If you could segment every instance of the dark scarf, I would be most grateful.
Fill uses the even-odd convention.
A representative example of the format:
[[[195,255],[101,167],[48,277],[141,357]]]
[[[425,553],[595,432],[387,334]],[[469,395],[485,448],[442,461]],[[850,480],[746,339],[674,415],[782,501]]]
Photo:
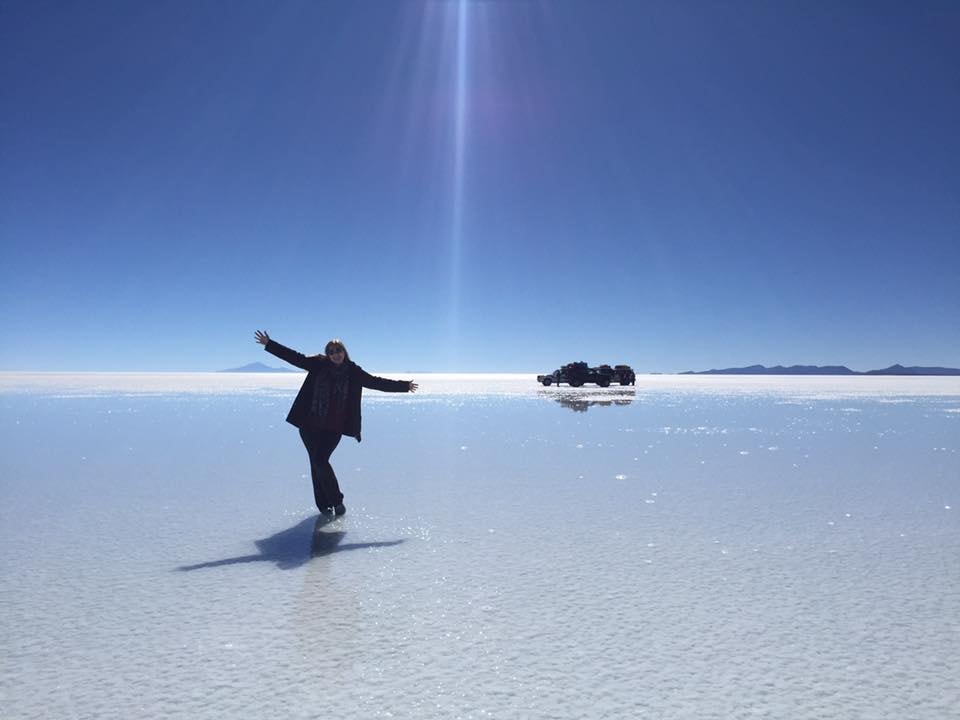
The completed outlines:
[[[338,406],[342,408],[345,406],[349,385],[349,368],[345,362],[340,365],[331,364],[329,368],[316,374],[311,405],[311,414],[318,418],[325,418],[329,410],[331,400],[335,399]]]

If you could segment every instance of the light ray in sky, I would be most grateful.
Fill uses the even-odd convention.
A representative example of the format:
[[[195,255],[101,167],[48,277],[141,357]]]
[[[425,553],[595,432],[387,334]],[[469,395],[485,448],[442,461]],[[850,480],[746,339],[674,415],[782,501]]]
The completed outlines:
[[[467,45],[468,41],[468,0],[459,0],[456,4],[456,46],[454,111],[452,199],[450,235],[450,257],[449,340],[452,359],[456,359],[459,340],[463,229],[466,139],[468,65]]]

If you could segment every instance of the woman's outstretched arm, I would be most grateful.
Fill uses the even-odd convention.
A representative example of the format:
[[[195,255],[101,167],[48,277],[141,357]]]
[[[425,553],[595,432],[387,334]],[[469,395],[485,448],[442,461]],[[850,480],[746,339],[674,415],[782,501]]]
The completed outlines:
[[[385,392],[414,392],[418,389],[418,384],[412,381],[406,381],[392,380],[372,375],[360,369],[361,384],[365,387],[378,390]]]
[[[266,351],[295,366],[308,371],[311,369],[312,359],[307,357],[300,353],[284,346],[271,339],[267,333],[257,330],[255,333],[255,341],[263,345]]]

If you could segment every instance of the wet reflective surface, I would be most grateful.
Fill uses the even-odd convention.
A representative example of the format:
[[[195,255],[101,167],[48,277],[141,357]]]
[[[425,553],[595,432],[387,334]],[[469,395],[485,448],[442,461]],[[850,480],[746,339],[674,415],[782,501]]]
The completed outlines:
[[[0,573],[0,693],[5,717],[314,717],[333,707],[341,717],[949,717],[960,694],[960,489],[960,391],[957,381],[842,384],[805,378],[763,383],[639,378],[637,388],[542,388],[526,378],[423,377],[418,395],[365,395],[363,444],[344,440],[333,458],[349,508],[345,518],[323,518],[312,508],[306,454],[294,429],[282,422],[299,380],[195,378],[179,386],[167,375],[141,384],[113,377],[8,387],[0,396],[3,437],[0,537],[5,551]]]
[[[585,412],[591,407],[627,406],[634,400],[636,393],[635,388],[615,388],[591,390],[570,389],[566,391],[559,388],[552,391],[546,390],[538,393],[539,398],[552,400],[565,407],[576,412]]]

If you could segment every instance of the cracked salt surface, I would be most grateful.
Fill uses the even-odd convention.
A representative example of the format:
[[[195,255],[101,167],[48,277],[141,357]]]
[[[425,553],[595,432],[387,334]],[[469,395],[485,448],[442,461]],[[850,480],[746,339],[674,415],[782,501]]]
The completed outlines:
[[[778,384],[638,377],[638,387],[545,391],[526,377],[418,377],[422,392],[412,396],[365,395],[364,443],[343,442],[334,457],[350,509],[343,519],[320,517],[311,509],[304,451],[294,429],[281,422],[298,384],[288,377],[60,376],[26,382],[0,373],[0,539],[5,551],[0,570],[0,713],[5,718],[394,717],[791,717],[945,718],[955,716],[960,693],[960,517],[956,512],[960,461],[955,409],[960,383],[887,379],[846,385],[805,378]]]

